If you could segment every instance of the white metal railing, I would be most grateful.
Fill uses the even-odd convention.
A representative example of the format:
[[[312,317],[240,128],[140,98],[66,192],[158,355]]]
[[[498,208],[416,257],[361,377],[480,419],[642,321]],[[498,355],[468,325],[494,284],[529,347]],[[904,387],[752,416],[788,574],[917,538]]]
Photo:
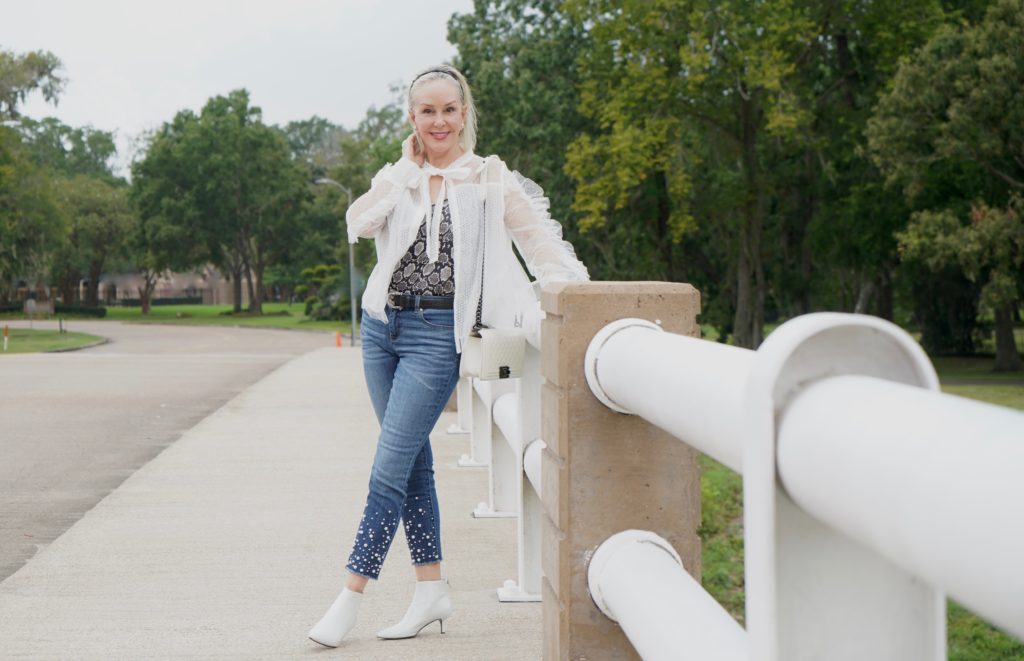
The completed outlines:
[[[496,591],[501,602],[539,601],[541,586],[541,543],[543,506],[540,499],[540,459],[544,444],[540,437],[540,404],[542,379],[540,371],[540,337],[528,335],[521,378],[492,381],[469,379],[469,421],[471,454],[462,456],[460,466],[486,466],[488,470],[488,500],[479,503],[472,513],[475,518],[517,518],[517,578],[508,580]]]
[[[746,633],[725,609],[686,571],[678,554],[666,540],[651,532],[628,530],[613,535],[598,548],[588,565],[588,582],[595,604],[610,618],[619,623],[642,659],[668,658],[684,649],[676,639],[685,637],[687,658],[704,660],[745,658]]]
[[[456,395],[457,417],[456,422],[449,425],[446,431],[449,434],[469,434],[471,430],[471,397],[472,379],[465,377],[461,377],[456,387]],[[471,456],[463,455],[463,459],[471,459]]]
[[[756,352],[663,332],[656,324],[633,318],[611,323],[594,336],[586,356],[586,375],[594,395],[617,411],[636,414],[743,474],[747,621],[746,633],[686,574],[668,543],[627,543],[614,536],[599,547],[590,565],[589,588],[601,610],[618,621],[642,658],[794,660],[826,659],[945,660],[945,592],[1018,637],[1024,634],[1024,430],[1024,413],[939,393],[935,371],[916,342],[895,325],[870,316],[821,313],[799,317],[778,328]]]

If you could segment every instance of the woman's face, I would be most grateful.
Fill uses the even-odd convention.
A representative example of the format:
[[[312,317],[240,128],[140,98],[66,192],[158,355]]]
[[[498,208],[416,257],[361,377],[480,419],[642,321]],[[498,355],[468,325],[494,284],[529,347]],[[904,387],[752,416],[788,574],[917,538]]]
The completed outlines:
[[[456,83],[439,79],[428,81],[419,87],[414,95],[410,120],[425,149],[428,162],[443,161],[460,153],[459,138],[465,119],[465,109],[461,103],[459,90]]]

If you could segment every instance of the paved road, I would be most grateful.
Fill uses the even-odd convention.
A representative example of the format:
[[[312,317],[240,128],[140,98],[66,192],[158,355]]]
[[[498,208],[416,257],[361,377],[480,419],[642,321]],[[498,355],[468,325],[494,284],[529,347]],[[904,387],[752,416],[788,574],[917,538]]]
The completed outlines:
[[[75,352],[0,356],[0,580],[8,577],[138,469],[195,424],[247,387],[295,356],[332,344],[332,335],[282,330],[121,324],[117,322],[72,322],[71,329],[108,337],[109,344]],[[56,325],[36,322],[37,329]]]

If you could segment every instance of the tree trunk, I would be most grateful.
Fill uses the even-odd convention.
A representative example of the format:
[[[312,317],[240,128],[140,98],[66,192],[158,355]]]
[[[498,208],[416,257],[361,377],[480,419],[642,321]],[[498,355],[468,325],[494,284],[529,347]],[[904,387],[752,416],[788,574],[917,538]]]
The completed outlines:
[[[884,267],[880,272],[877,281],[877,295],[875,301],[875,312],[876,316],[889,321],[893,321],[894,316],[893,309],[893,289],[891,271],[889,267]]]
[[[737,266],[737,303],[734,334],[736,345],[756,350],[763,339],[763,328],[766,287],[761,250],[761,237],[767,200],[762,188],[756,142],[761,114],[755,100],[741,100],[741,110],[743,141],[743,152],[742,157],[745,179],[747,185],[746,200],[743,206],[743,223],[740,233],[739,260]]]
[[[262,314],[262,304],[264,297],[263,276],[266,264],[257,241],[253,240],[246,243],[247,250],[243,253],[246,266],[247,281],[250,293],[248,310],[251,314]]]
[[[811,297],[811,284],[813,276],[813,260],[812,249],[808,229],[814,217],[817,201],[814,187],[805,184],[800,200],[800,210],[798,216],[798,237],[800,256],[800,285],[798,295],[798,309],[800,314],[809,314],[812,308]],[[804,155],[804,163],[806,182],[815,181],[819,174],[816,168],[814,154],[811,150],[807,150]]]
[[[76,305],[79,301],[79,289],[77,276],[65,276],[62,282],[62,296],[65,305]]]
[[[256,314],[263,314],[262,305],[265,298],[265,289],[263,283],[263,274],[265,267],[262,263],[258,263],[250,279],[250,299],[249,312]]]
[[[89,270],[89,281],[86,294],[86,301],[88,305],[95,306],[99,305],[98,291],[99,287],[99,280],[102,273],[103,261],[95,261],[90,263]]]
[[[736,313],[734,319],[733,337],[737,346],[756,350],[764,339],[764,323],[765,293],[764,268],[761,258],[761,241],[760,220],[755,209],[754,216],[748,220],[748,225],[740,230],[739,255],[736,264]]]
[[[253,313],[259,313],[261,310],[261,304],[259,294],[255,285],[255,279],[251,269],[246,269],[245,274],[246,283],[249,299],[248,312]]]
[[[874,283],[870,279],[862,282],[854,309],[854,313],[861,314],[868,314],[868,307],[870,303],[874,288]]]
[[[752,293],[752,277],[750,265],[748,240],[746,231],[741,231],[740,244],[736,268],[736,281],[737,285],[733,335],[735,345],[747,348],[753,348],[752,323],[753,298]]]
[[[149,315],[151,308],[151,304],[152,294],[156,284],[157,276],[149,273],[143,272],[143,286],[139,288],[141,311],[142,315]]]
[[[232,284],[232,295],[233,313],[239,313],[242,311],[242,281],[244,269],[243,261],[237,248],[230,248],[227,246],[223,246],[223,258],[218,266],[228,277]]]
[[[766,197],[763,192],[758,190],[756,213],[751,229],[752,235],[750,242],[751,248],[751,261],[754,278],[754,303],[751,332],[752,340],[752,348],[756,349],[764,341],[764,316],[767,287],[764,270],[764,261],[761,254],[762,238],[767,201]]]
[[[661,172],[657,178],[657,189],[658,199],[657,203],[658,213],[657,225],[659,234],[658,240],[661,248],[665,267],[666,280],[672,282],[676,281],[676,276],[673,255],[673,246],[671,234],[669,227],[669,220],[671,213],[671,201],[669,197],[667,176],[665,172]]]
[[[238,313],[242,311],[242,274],[240,269],[236,271],[234,269],[231,274],[233,307],[233,312]]]
[[[1016,345],[1013,323],[1017,301],[1015,301],[996,309],[995,333],[996,345],[996,355],[994,371],[1018,371],[1024,369],[1022,361]]]

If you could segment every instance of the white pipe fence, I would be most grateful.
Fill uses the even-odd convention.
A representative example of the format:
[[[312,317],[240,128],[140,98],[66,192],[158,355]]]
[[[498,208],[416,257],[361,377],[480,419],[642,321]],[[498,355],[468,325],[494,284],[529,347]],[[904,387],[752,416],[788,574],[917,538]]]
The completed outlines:
[[[747,630],[743,630],[686,572],[670,544],[650,532],[626,531],[598,547],[589,565],[589,585],[596,604],[621,627],[642,658],[743,659],[777,661],[821,659],[941,660],[945,658],[945,592],[1011,633],[1024,638],[1024,573],[1017,568],[1024,553],[1024,413],[940,394],[934,369],[915,341],[893,324],[862,315],[816,314],[795,319],[776,330],[757,352],[663,332],[656,323],[633,318],[612,322],[595,335],[587,352],[585,372],[594,395],[613,410],[637,415],[744,475]],[[489,467],[489,494],[473,513],[475,517],[517,516],[518,579],[497,590],[501,601],[534,601],[540,598],[541,519],[540,351],[535,343],[527,347],[522,379],[470,384],[473,460]]]
[[[511,379],[498,381],[482,381],[470,378],[460,379],[467,383],[468,397],[468,413],[470,436],[470,453],[462,455],[458,462],[460,467],[488,467],[491,463],[493,419],[493,405],[496,399],[505,393],[514,391],[515,386]],[[464,402],[459,401],[460,408]]]
[[[744,496],[747,623],[746,652],[736,653],[739,634],[721,620],[723,610],[697,585],[686,582],[681,566],[643,547],[617,551],[589,578],[590,591],[605,613],[616,618],[642,658],[794,660],[829,659],[932,660],[945,659],[945,591],[1016,636],[1024,636],[1024,448],[1024,414],[939,393],[935,373],[922,349],[900,328],[873,317],[821,313],[798,318],[778,328],[756,353],[664,332],[654,323],[636,319],[615,321],[596,334],[587,353],[586,375],[595,396],[615,410],[636,414],[743,474]]]
[[[677,553],[668,542],[659,536],[645,531],[629,530],[615,534],[600,545],[589,563],[588,580],[595,603],[608,617],[619,623],[640,656],[647,661],[677,661],[681,650],[685,649],[689,658],[702,661],[740,661],[746,658],[746,633],[725,609],[685,570]]]
[[[468,425],[471,430],[471,456],[463,455],[460,466],[486,466],[488,470],[488,501],[478,503],[472,514],[477,518],[517,518],[517,578],[507,580],[496,591],[501,602],[539,601],[541,586],[541,540],[543,511],[540,496],[540,456],[545,445],[540,439],[540,401],[541,387],[539,338],[528,336],[521,378],[492,381],[469,380],[471,393],[470,420]]]
[[[469,434],[471,430],[471,400],[472,394],[471,390],[472,386],[471,379],[463,377],[459,381],[456,388],[457,421],[448,427],[447,433],[452,434]],[[464,459],[469,459],[469,456],[464,455]]]
[[[801,390],[784,410],[778,435],[778,470],[788,494],[798,506],[910,572],[948,592],[965,605],[1003,627],[1024,637],[1024,488],[1024,416],[1017,411],[869,377],[845,376],[824,379]]]
[[[587,351],[586,363],[587,377],[597,398],[614,410],[637,415],[675,436],[687,440],[694,447],[736,471],[740,471],[742,458],[742,399],[738,386],[750,372],[754,356],[752,351],[664,332],[655,323],[638,319],[623,319],[609,324],[595,335]]]

